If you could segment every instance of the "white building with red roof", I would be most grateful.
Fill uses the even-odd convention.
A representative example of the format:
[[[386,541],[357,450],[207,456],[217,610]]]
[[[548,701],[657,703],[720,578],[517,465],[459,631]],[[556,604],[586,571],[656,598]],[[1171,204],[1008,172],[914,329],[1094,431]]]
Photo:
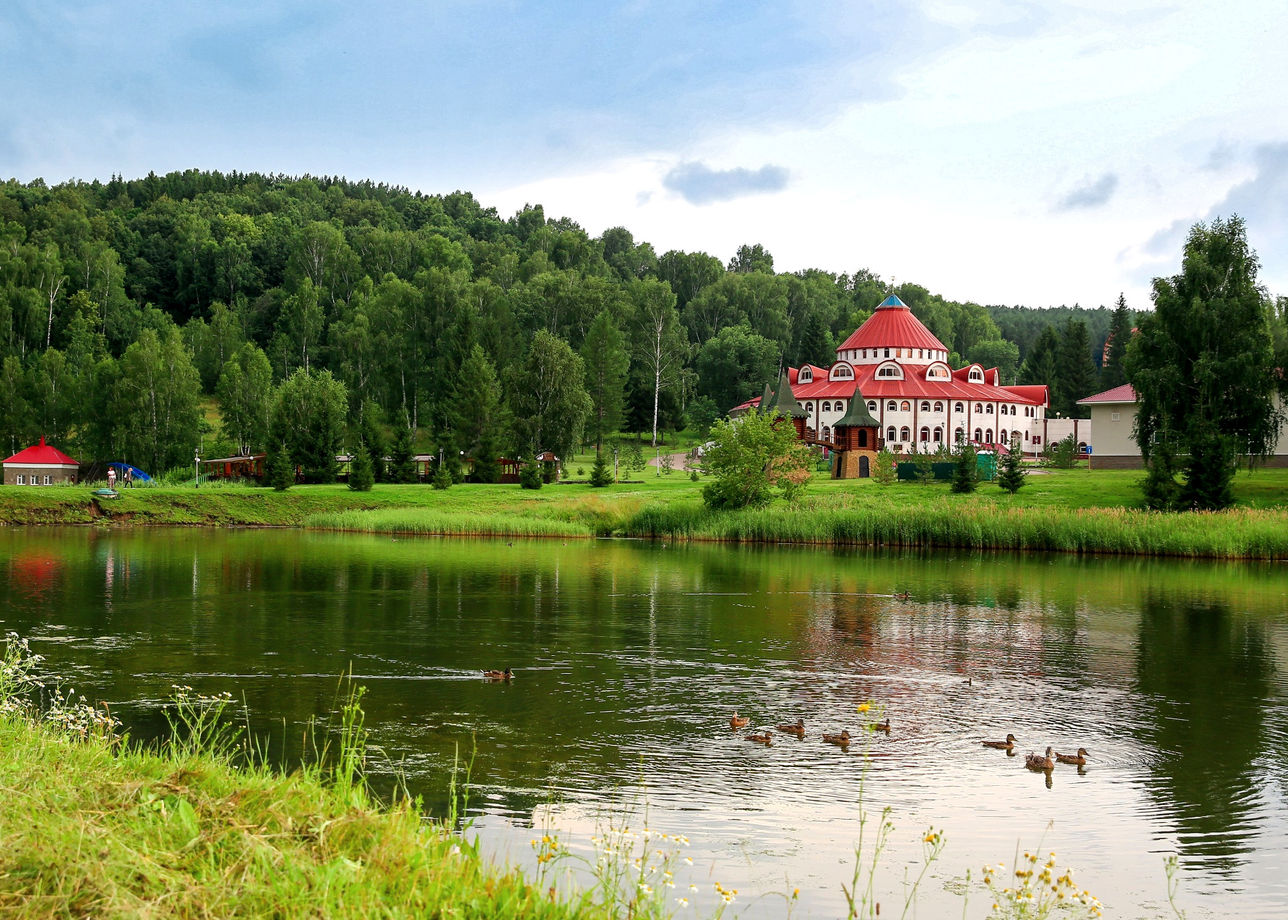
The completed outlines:
[[[45,438],[41,437],[39,444],[26,448],[3,461],[4,485],[47,485],[77,482],[79,463],[61,451],[45,443]]]
[[[998,370],[973,364],[954,370],[948,364],[949,351],[896,295],[882,302],[869,319],[837,348],[837,360],[829,369],[808,365],[788,370],[793,394],[807,415],[806,425],[820,441],[830,441],[833,425],[844,416],[856,393],[866,400],[868,410],[878,422],[886,447],[905,452],[931,452],[962,437],[980,447],[1017,445],[1026,453],[1039,453],[1045,445],[1045,423],[1050,394],[1047,386],[1002,386]]]

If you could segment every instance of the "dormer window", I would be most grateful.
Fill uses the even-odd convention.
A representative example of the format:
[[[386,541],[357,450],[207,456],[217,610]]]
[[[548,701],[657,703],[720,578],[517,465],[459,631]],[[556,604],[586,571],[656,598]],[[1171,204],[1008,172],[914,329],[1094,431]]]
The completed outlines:
[[[839,362],[833,366],[830,372],[829,379],[834,380],[851,380],[855,377],[852,367],[847,363]]]
[[[812,370],[806,366],[800,369],[798,376],[798,383],[809,383],[813,381]]]
[[[879,378],[894,379],[903,379],[904,375],[901,366],[893,362],[887,362],[879,366],[876,375]]]
[[[973,366],[968,375],[968,381],[975,383],[984,383],[984,376],[982,370],[977,366]]]
[[[927,368],[926,375],[926,379],[945,380],[950,379],[951,375],[950,371],[945,365],[939,364],[932,364]]]

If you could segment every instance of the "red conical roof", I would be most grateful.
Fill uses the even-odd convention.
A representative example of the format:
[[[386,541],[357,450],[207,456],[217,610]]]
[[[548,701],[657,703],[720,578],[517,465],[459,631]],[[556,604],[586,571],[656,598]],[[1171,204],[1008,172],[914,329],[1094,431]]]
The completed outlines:
[[[25,463],[49,465],[68,465],[79,466],[78,462],[54,447],[46,445],[44,437],[41,437],[39,444],[27,448],[6,459],[3,463]]]
[[[946,348],[897,296],[892,295],[879,305],[873,315],[837,348],[838,353],[845,350],[866,348],[907,347],[937,350],[947,352]]]

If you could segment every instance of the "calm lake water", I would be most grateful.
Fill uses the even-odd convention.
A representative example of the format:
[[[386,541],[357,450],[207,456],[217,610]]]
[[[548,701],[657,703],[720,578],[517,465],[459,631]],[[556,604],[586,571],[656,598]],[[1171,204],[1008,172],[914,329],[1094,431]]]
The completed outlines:
[[[331,535],[284,531],[9,529],[0,532],[0,631],[18,631],[79,694],[107,700],[136,737],[157,733],[173,683],[244,698],[257,731],[289,765],[308,720],[333,712],[338,675],[350,668],[368,693],[363,703],[374,746],[374,782],[387,789],[396,770],[440,814],[455,753],[476,749],[470,811],[488,848],[530,865],[533,830],[551,821],[574,852],[584,854],[605,816],[689,836],[692,865],[676,878],[705,913],[714,905],[713,881],[739,890],[736,906],[745,916],[780,916],[783,892],[801,888],[799,915],[842,916],[858,843],[860,802],[874,813],[889,805],[895,827],[877,879],[885,916],[902,909],[904,872],[917,873],[926,828],[942,828],[949,842],[921,888],[916,916],[961,916],[963,875],[1033,848],[1051,852],[1118,917],[1169,916],[1163,858],[1176,853],[1181,863],[1179,906],[1198,917],[1283,917],[1288,906],[1288,566],[779,548],[749,549],[622,542],[490,542]],[[820,743],[819,732],[858,728],[865,699],[885,707],[893,728],[843,750]],[[807,740],[781,736],[768,748],[749,743],[727,725],[734,708],[759,727],[804,718]],[[1092,753],[1086,770],[1061,765],[1048,783],[1023,768],[1023,753],[1048,746]],[[1017,757],[979,745],[1010,731],[1020,739]],[[478,669],[510,666],[518,675],[510,685],[483,682]],[[965,913],[983,917],[992,900],[976,886]]]

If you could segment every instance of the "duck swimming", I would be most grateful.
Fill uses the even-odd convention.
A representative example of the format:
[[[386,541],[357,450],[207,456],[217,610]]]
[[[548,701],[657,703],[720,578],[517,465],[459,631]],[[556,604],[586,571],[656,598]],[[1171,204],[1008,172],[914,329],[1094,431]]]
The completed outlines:
[[[826,743],[838,745],[842,747],[847,747],[851,740],[848,730],[844,730],[840,733],[823,733],[822,740]]]
[[[1013,748],[1017,740],[1013,734],[1008,733],[1005,741],[987,740],[982,741],[982,745],[992,748],[1010,750]]]
[[[878,723],[869,723],[867,726],[868,729],[875,732],[882,732],[886,734],[890,734],[890,719],[887,717],[884,722]]]
[[[1030,752],[1026,757],[1026,767],[1035,771],[1048,772],[1054,769],[1055,763],[1053,759],[1053,748],[1047,747],[1044,757]]]
[[[735,709],[729,720],[730,729],[735,730],[746,727],[750,721],[750,717],[740,717]]]
[[[486,680],[493,681],[510,681],[513,676],[512,669],[508,667],[503,670],[484,670],[483,675]]]
[[[1085,748],[1079,748],[1076,755],[1060,754],[1055,755],[1057,762],[1082,766],[1086,765],[1088,753]]]
[[[780,724],[775,727],[777,731],[787,734],[791,734],[799,738],[803,738],[805,731],[803,719],[798,719],[796,723],[790,724]]]
[[[768,731],[761,733],[751,733],[746,736],[746,740],[762,744],[768,746],[772,744],[772,733]]]

